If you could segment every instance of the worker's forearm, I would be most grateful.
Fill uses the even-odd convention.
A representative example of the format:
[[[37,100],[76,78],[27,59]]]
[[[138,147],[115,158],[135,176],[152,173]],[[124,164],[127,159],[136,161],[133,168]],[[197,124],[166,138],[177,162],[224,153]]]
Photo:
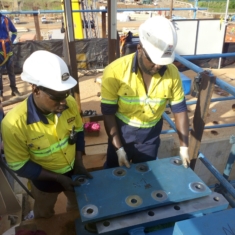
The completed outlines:
[[[176,127],[179,138],[180,146],[184,146],[188,147],[189,131],[189,121],[188,117],[187,112],[183,112],[179,113],[176,113],[174,114]]]
[[[42,167],[40,175],[37,177],[37,180],[43,180],[52,181],[56,181],[57,179],[58,174],[44,169]]]
[[[104,115],[104,123],[106,131],[106,132],[108,136],[111,140],[113,145],[116,149],[118,149],[122,147],[122,144],[120,138],[119,132],[117,127],[116,118],[115,120],[115,115]]]

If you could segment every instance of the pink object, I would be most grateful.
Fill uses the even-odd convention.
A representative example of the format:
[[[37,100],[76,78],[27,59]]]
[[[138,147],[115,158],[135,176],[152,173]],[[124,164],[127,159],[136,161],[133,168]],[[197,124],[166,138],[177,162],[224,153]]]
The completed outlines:
[[[100,124],[96,122],[87,122],[89,123],[85,123],[84,126],[84,130],[88,132],[95,132],[100,130]]]

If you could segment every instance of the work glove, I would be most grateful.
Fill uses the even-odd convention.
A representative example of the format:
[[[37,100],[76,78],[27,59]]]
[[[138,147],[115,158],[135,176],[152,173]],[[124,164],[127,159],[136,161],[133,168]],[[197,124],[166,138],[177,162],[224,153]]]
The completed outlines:
[[[188,151],[188,147],[182,146],[180,146],[180,150],[179,154],[182,161],[183,166],[186,168],[189,166],[190,162],[189,154]]]
[[[86,169],[83,164],[83,162],[82,158],[80,159],[76,159],[74,165],[73,174],[76,175],[84,175],[89,178],[92,179],[93,177]]]
[[[128,160],[127,155],[123,147],[119,148],[116,152],[117,153],[119,166],[123,166],[124,165],[128,168],[130,168],[130,164]]]
[[[80,186],[80,185],[79,181],[73,181],[70,177],[59,174],[58,173],[56,180],[57,182],[61,184],[65,191],[74,191],[74,186]]]

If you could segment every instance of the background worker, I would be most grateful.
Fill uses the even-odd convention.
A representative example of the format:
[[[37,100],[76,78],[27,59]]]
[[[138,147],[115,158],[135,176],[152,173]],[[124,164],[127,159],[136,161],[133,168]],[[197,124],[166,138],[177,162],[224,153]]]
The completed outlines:
[[[160,145],[160,135],[163,123],[162,116],[168,101],[174,116],[180,144],[180,156],[186,168],[189,163],[188,146],[189,124],[185,99],[182,84],[178,70],[172,63],[174,60],[174,52],[177,42],[177,37],[175,29],[171,22],[167,19],[161,16],[157,16],[147,19],[139,28],[139,32],[140,44],[137,45],[137,52],[120,58],[113,62],[105,68],[102,79],[101,92],[101,109],[104,116],[104,123],[109,139],[108,138],[107,160],[104,167],[130,166],[128,162],[138,163],[156,159],[159,145]]]
[[[84,138],[83,125],[76,101],[70,94],[70,89],[74,87],[77,83],[70,75],[67,66],[63,60],[56,55],[46,51],[36,51],[29,56],[24,63],[21,76],[22,80],[32,84],[32,94],[25,100],[6,114],[2,122],[2,133],[4,145],[4,153],[9,167],[20,176],[30,179],[31,190],[35,200],[33,209],[35,218],[43,217],[48,218],[54,214],[54,207],[58,194],[63,191],[68,200],[67,207],[67,211],[77,209],[77,204],[73,186],[78,186],[79,182],[73,181],[70,176],[80,174],[92,178],[83,165],[82,156],[84,149]]]
[[[0,101],[3,101],[3,83],[2,79],[3,69],[6,67],[10,82],[10,87],[12,91],[11,95],[14,96],[19,96],[21,95],[16,86],[15,76],[14,69],[13,53],[11,44],[12,44],[15,39],[17,35],[17,31],[11,20],[7,17],[3,15],[0,12]],[[10,35],[10,31],[11,33],[11,38]]]

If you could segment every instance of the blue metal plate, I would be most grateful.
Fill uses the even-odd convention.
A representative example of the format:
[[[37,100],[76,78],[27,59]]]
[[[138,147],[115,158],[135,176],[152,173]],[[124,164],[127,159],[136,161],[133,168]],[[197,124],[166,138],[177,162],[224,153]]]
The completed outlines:
[[[92,172],[94,179],[86,179],[82,176],[74,176],[73,180],[78,180],[83,184],[79,187],[75,187],[76,196],[79,207],[82,222],[92,222],[127,214],[164,205],[180,202],[205,196],[211,194],[211,191],[193,171],[189,168],[185,169],[179,157],[173,157],[137,164],[132,164],[130,169],[122,167],[108,169]]]
[[[174,227],[173,235],[178,235],[187,234],[194,235],[211,234],[220,235],[218,234],[225,235],[231,235],[235,234],[235,209],[233,208],[234,209],[230,209],[215,213],[203,216],[203,217],[189,219],[184,221],[177,222]]]

